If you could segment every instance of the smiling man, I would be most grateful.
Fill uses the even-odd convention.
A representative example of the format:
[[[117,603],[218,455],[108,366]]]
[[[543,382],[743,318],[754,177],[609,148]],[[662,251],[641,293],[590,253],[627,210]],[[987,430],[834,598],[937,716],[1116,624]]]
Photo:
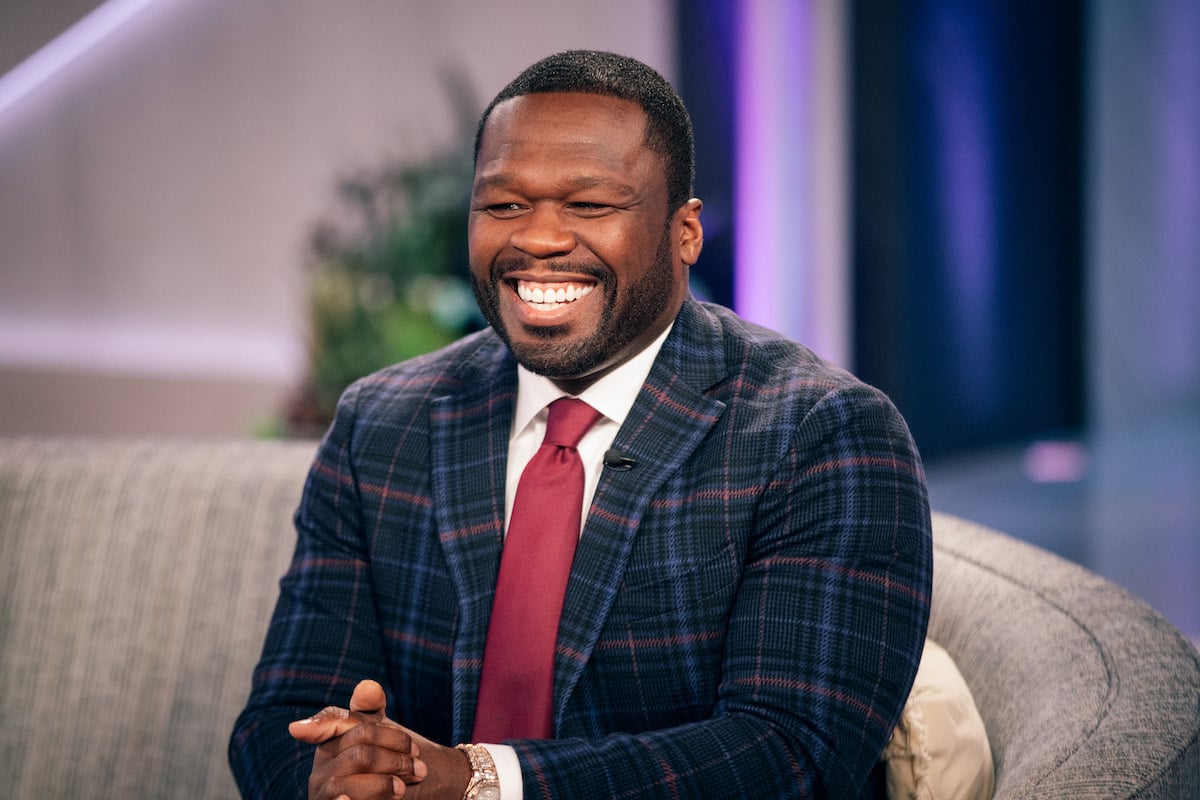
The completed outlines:
[[[885,397],[798,345],[688,294],[688,270],[702,252],[701,202],[692,197],[692,126],[680,98],[658,74],[639,62],[609,53],[574,50],[532,65],[497,96],[479,123],[469,228],[470,274],[489,328],[440,351],[370,375],[348,389],[313,465],[296,518],[298,540],[247,704],[230,741],[231,762],[246,797],[376,798],[855,797],[862,795],[914,679],[927,625],[931,570],[929,514],[920,462],[903,421]]]
[[[696,261],[701,249],[700,200],[670,196],[664,174],[665,156],[646,147],[647,114],[632,99],[579,93],[550,92],[517,96],[494,106],[479,141],[469,231],[472,280],[481,309],[524,367],[552,379],[573,395],[647,346],[670,326],[687,296],[687,268]]]

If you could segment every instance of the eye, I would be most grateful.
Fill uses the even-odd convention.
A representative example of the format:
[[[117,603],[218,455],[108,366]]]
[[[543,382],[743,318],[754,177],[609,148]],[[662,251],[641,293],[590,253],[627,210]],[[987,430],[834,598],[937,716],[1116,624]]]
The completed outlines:
[[[524,207],[517,203],[513,202],[507,203],[495,203],[484,206],[482,210],[493,217],[501,219],[508,219],[519,215],[524,211]]]
[[[569,208],[577,215],[587,217],[593,217],[605,215],[612,211],[612,206],[603,203],[589,202],[574,202],[569,204]]]

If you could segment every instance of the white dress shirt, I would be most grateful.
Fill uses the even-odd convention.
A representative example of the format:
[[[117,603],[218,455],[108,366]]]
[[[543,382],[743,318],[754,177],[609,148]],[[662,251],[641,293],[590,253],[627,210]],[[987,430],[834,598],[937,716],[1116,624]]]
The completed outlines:
[[[585,485],[581,513],[581,532],[604,465],[603,459],[636,399],[669,332],[670,326],[650,345],[576,396],[600,412],[602,416],[584,435],[577,446],[584,468]],[[570,396],[545,377],[537,375],[519,366],[517,398],[509,444],[506,485],[505,526],[506,531],[521,473],[541,445],[547,424],[549,404],[562,397]],[[523,784],[519,762],[513,748],[504,745],[486,744],[495,762],[500,783],[502,800],[523,797]]]

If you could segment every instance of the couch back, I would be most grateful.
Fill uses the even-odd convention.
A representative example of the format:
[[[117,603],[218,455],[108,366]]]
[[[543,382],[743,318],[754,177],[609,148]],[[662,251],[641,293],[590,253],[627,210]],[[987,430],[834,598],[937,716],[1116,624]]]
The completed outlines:
[[[230,798],[238,796],[226,759],[227,738],[246,695],[282,575],[295,543],[290,521],[315,447],[312,443],[244,442],[191,442],[18,439],[0,442],[0,666],[0,775],[5,776],[7,798]]]
[[[9,798],[230,798],[237,795],[225,758],[228,734],[245,699],[283,570],[295,543],[291,520],[315,443],[153,441],[0,438],[0,772]],[[953,655],[975,695],[995,753],[997,798],[1200,797],[1200,661],[1195,650],[1159,615],[1115,586],[1048,553],[963,521],[935,515],[935,581],[932,635]]]

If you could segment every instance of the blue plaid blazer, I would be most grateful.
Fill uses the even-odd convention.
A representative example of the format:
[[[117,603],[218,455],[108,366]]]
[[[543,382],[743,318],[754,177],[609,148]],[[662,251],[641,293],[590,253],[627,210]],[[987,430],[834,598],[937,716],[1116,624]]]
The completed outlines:
[[[923,647],[931,589],[931,532],[922,468],[906,425],[885,396],[772,332],[748,324],[725,309],[688,300],[613,445],[636,462],[628,471],[605,468],[581,537],[562,616],[556,661],[554,740],[515,742],[529,798],[754,797],[858,797],[906,699]],[[230,761],[245,797],[303,798],[313,751],[288,737],[286,724],[330,704],[345,705],[356,682],[370,676],[385,684],[391,718],[447,745],[469,738],[502,539],[507,448],[516,387],[515,361],[491,330],[369,376],[348,389],[311,469],[296,517],[298,542],[253,680],[253,691],[230,740]]]

